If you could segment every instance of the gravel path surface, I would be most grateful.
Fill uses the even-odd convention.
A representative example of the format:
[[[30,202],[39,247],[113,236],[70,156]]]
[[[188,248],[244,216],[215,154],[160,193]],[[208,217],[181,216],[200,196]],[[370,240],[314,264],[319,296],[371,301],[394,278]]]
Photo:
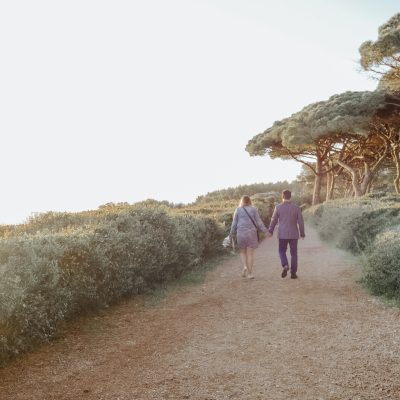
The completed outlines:
[[[83,318],[70,325],[62,337],[32,353],[23,356],[4,369],[0,370],[0,400],[41,400],[86,399],[90,400],[175,399],[221,400],[226,399],[317,400],[400,399],[400,311],[385,306],[365,293],[357,284],[358,272],[351,257],[321,242],[314,231],[308,229],[306,240],[299,242],[299,279],[281,278],[276,239],[265,240],[256,253],[255,280],[240,278],[240,257],[229,258],[208,275],[204,284],[176,289],[156,306],[144,306],[138,298],[114,307],[94,317]]]

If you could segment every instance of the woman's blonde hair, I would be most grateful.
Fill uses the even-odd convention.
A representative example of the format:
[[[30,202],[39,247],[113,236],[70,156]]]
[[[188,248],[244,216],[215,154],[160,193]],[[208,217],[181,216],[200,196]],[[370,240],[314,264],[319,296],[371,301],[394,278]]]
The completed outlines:
[[[241,199],[239,203],[240,208],[241,207],[247,205],[252,205],[251,199],[250,196],[246,195],[244,195]]]

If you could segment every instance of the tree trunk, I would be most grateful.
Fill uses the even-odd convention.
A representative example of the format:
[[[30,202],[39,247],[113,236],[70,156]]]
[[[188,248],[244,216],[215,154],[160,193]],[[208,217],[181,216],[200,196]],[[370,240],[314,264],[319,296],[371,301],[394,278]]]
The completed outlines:
[[[361,193],[361,195],[365,195],[367,193],[368,189],[369,188],[372,181],[373,175],[369,166],[365,161],[364,166],[364,175],[360,185]]]
[[[331,184],[331,177],[332,177],[331,173],[327,173],[326,186],[326,196],[325,200],[327,201],[330,200],[330,193],[329,189]]]
[[[396,168],[396,176],[394,180],[394,186],[397,194],[400,194],[400,155],[399,150],[396,146],[392,151],[393,160],[395,164]]]
[[[333,172],[331,171],[327,173],[327,180],[326,197],[326,201],[330,200],[333,198],[333,194],[335,183],[335,177]]]
[[[346,170],[351,176],[352,181],[352,185],[355,197],[360,197],[363,195],[362,191],[361,186],[358,181],[357,174],[355,170],[353,168],[339,160],[338,159],[338,164]]]
[[[321,198],[322,178],[322,158],[319,156],[317,156],[316,165],[316,172],[314,182],[314,188],[312,201],[312,205],[316,205],[320,203],[321,201],[320,196]]]
[[[394,183],[395,189],[397,194],[400,194],[400,175],[398,172],[394,181]]]
[[[321,203],[320,197],[321,195],[322,181],[322,177],[320,174],[316,174],[315,176],[314,183],[314,188],[312,201],[312,205],[316,205]]]

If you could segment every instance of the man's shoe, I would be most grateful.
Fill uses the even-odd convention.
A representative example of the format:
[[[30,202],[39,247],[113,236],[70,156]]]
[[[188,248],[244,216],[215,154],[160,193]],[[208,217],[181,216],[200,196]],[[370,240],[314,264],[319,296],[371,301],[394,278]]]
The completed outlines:
[[[284,266],[283,269],[281,276],[283,278],[285,278],[287,276],[288,270],[289,268],[286,266]]]
[[[296,273],[291,273],[291,279],[297,279],[298,277]]]

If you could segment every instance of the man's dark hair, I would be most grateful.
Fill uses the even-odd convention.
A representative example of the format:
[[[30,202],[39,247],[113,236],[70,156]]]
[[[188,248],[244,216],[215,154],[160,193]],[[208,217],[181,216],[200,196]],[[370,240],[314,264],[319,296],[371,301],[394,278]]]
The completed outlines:
[[[287,200],[291,199],[291,191],[287,190],[284,190],[282,193],[282,197]]]

